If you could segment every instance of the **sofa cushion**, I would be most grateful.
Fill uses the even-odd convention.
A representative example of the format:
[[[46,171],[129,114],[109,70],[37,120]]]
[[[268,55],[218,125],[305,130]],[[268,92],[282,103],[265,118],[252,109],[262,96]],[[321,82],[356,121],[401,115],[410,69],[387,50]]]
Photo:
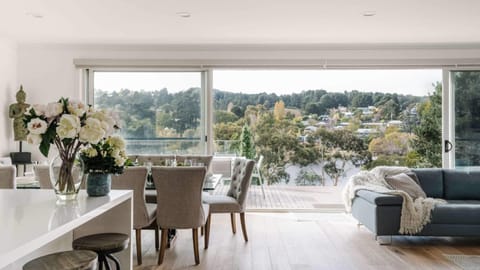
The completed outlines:
[[[439,198],[443,198],[444,194],[443,183],[443,170],[435,168],[433,169],[427,168],[429,169],[414,169],[412,170],[416,175],[420,183],[420,185],[428,197]]]
[[[414,199],[421,197],[426,198],[426,194],[425,193],[422,189],[411,177],[404,173],[399,174],[385,177],[385,181],[394,189],[396,190],[400,190],[404,191],[408,194]]]
[[[444,187],[445,199],[450,200],[480,200],[480,170],[459,171],[461,170],[444,170]]]
[[[470,200],[466,201],[456,200],[448,200],[446,204],[437,204],[432,212],[431,223],[434,224],[459,224],[480,225],[480,201],[476,201]]]
[[[420,185],[420,184],[419,180],[417,176],[413,171],[408,171],[410,172],[406,172],[404,173],[408,176],[413,180],[419,185]]]

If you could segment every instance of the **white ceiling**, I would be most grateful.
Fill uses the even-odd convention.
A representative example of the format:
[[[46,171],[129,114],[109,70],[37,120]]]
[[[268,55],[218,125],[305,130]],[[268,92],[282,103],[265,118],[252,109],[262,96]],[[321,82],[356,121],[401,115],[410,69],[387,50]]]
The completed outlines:
[[[0,35],[24,43],[121,44],[306,44],[442,44],[452,45],[480,44],[480,1],[476,0],[312,0],[120,0],[0,0]],[[191,18],[181,18],[177,12],[191,12]],[[361,15],[366,11],[375,11],[377,15],[370,17]],[[26,14],[28,13],[43,15],[41,19]]]

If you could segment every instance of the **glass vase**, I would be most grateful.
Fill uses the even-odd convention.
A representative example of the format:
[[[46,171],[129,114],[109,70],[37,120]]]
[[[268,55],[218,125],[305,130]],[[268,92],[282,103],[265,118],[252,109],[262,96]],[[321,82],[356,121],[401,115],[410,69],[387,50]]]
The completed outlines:
[[[76,199],[81,186],[83,180],[84,170],[84,164],[82,160],[75,155],[73,157],[62,159],[62,155],[58,155],[50,162],[50,180],[53,188],[58,199],[62,201],[72,200]]]

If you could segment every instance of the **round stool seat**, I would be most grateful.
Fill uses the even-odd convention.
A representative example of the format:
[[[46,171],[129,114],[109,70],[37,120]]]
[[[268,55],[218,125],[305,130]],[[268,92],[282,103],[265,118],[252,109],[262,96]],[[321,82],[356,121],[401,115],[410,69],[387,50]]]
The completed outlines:
[[[72,251],[67,251],[55,253],[43,256],[35,259],[25,264],[23,267],[24,270],[90,270],[97,269],[97,254],[94,252],[86,250],[74,250]]]
[[[97,234],[85,236],[74,240],[72,244],[74,249],[85,250],[90,250],[94,251],[98,253],[113,253],[121,251],[127,248],[129,243],[129,236],[125,234],[117,233],[100,233],[102,234]]]

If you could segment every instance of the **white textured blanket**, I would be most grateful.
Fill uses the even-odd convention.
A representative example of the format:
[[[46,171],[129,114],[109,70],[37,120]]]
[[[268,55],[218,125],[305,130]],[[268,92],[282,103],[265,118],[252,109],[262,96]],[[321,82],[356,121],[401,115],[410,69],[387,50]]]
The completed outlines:
[[[444,203],[444,200],[431,198],[418,198],[414,200],[405,192],[401,190],[392,190],[385,180],[386,176],[409,172],[409,169],[405,167],[398,167],[380,166],[368,171],[363,171],[351,177],[343,190],[343,199],[347,212],[351,211],[352,200],[354,199],[356,191],[363,189],[386,194],[400,195],[403,199],[399,234],[415,234],[421,231],[425,225],[430,222],[431,212],[437,203]]]

